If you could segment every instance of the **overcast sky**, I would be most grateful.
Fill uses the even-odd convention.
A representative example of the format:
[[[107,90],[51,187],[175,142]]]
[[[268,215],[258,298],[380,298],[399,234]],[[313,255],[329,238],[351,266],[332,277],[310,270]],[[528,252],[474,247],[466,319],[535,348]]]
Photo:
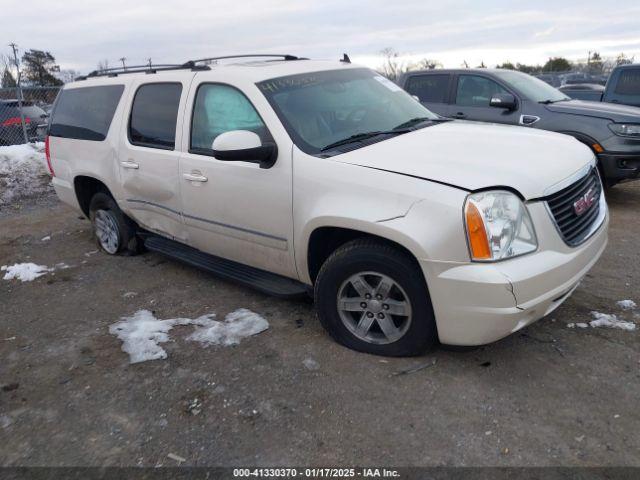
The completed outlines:
[[[87,72],[94,69],[99,61],[107,59],[113,67],[123,55],[129,64],[145,63],[150,56],[154,62],[180,62],[197,57],[242,53],[288,53],[316,58],[337,58],[347,51],[353,60],[374,67],[381,62],[378,52],[385,47],[391,47],[415,59],[427,57],[438,60],[448,67],[459,67],[465,59],[473,67],[482,61],[489,66],[506,61],[542,64],[549,56],[565,56],[571,59],[585,59],[589,50],[596,50],[605,56],[614,56],[621,52],[640,60],[640,0],[620,0],[613,2],[582,0],[499,1],[495,0],[460,1],[396,0],[349,1],[343,0],[305,1],[301,0],[235,1],[203,0],[188,1],[138,0],[89,0],[31,1],[19,5],[8,0],[0,0],[2,15],[0,32],[4,45],[14,41],[22,51],[32,48],[51,51],[62,68]],[[7,46],[2,52],[10,53]]]

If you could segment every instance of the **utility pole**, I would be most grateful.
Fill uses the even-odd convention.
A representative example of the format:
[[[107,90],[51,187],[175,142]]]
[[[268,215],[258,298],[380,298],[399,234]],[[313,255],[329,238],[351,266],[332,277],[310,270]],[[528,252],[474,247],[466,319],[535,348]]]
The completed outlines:
[[[16,85],[16,91],[17,97],[23,135],[26,144],[30,142],[28,137],[22,104],[21,76],[17,53],[17,45],[14,43],[10,43],[9,45],[12,49],[14,58],[14,62],[16,67],[16,76],[17,80]]]
[[[148,65],[150,70],[152,67],[152,59],[150,58],[146,59],[148,60]]]
[[[126,72],[126,65],[125,63],[126,57],[122,57],[119,60],[122,62],[123,68]]]

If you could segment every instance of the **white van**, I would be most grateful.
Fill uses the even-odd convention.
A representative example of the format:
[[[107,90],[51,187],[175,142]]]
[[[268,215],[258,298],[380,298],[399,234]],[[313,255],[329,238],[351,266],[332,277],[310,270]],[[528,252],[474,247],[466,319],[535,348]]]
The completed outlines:
[[[96,72],[64,87],[54,107],[47,144],[48,159],[58,197],[91,218],[100,247],[108,254],[135,254],[145,247],[277,296],[295,296],[313,291],[321,323],[338,342],[360,351],[395,356],[419,354],[438,342],[472,346],[497,340],[549,314],[569,296],[603,252],[607,241],[608,212],[592,151],[570,136],[531,129],[454,121],[433,114],[396,85],[371,70],[343,61],[313,61],[288,55],[211,65],[211,58],[182,65]]]

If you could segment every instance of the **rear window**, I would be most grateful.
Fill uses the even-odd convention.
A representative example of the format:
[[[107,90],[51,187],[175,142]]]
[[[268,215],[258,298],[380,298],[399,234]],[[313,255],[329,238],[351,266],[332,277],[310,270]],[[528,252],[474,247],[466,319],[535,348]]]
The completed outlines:
[[[626,69],[621,72],[618,82],[615,89],[615,93],[621,95],[629,95],[640,96],[640,69]]]
[[[103,141],[106,137],[114,114],[124,89],[124,85],[106,85],[108,86],[88,87],[61,90],[54,109],[49,134],[56,137],[95,141]]]
[[[436,75],[417,75],[409,77],[405,89],[409,93],[418,97],[421,102],[445,103],[449,81],[449,75],[445,74],[438,74]]]
[[[129,139],[132,144],[151,148],[174,149],[176,132],[177,116],[182,88],[181,83],[155,83],[140,86],[136,93],[131,111],[129,129]]]

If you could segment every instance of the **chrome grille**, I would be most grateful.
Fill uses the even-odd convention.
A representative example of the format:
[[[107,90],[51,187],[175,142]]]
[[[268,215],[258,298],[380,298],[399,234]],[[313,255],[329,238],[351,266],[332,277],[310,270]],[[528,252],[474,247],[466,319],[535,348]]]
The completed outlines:
[[[597,171],[594,167],[586,176],[569,186],[547,197],[546,202],[560,232],[565,242],[571,246],[576,246],[585,241],[591,232],[594,224],[599,217],[601,207],[600,202],[602,187]],[[594,199],[590,205],[588,198]]]

